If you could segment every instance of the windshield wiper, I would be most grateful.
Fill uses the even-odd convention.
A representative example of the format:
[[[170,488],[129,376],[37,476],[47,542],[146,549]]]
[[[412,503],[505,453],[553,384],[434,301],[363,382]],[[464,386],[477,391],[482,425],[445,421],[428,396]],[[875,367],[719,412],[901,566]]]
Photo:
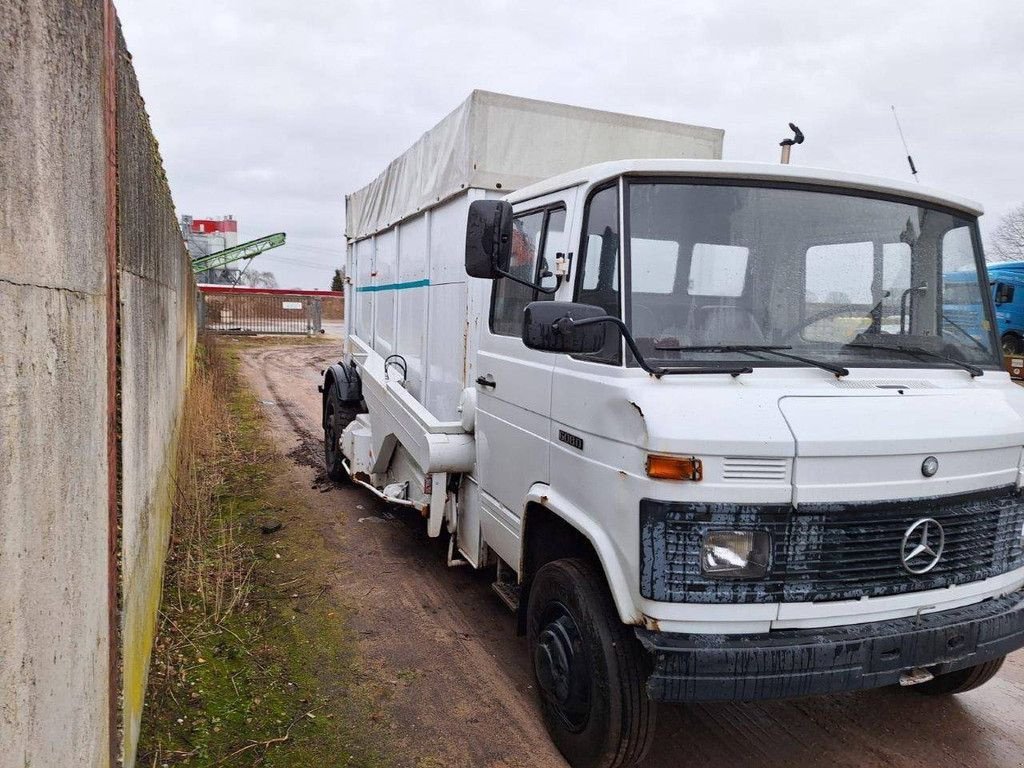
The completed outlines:
[[[970,363],[914,345],[897,345],[862,343],[851,343],[843,346],[847,347],[888,351],[897,351],[906,354],[928,357],[944,361],[957,366],[968,372],[972,378],[985,374],[983,369]]]
[[[790,359],[831,372],[837,377],[847,376],[849,372],[847,368],[822,361],[782,351],[792,349],[792,346],[778,345],[711,345],[667,346],[655,345],[655,349],[661,351],[719,352],[726,353],[730,352],[753,353],[767,353]]]

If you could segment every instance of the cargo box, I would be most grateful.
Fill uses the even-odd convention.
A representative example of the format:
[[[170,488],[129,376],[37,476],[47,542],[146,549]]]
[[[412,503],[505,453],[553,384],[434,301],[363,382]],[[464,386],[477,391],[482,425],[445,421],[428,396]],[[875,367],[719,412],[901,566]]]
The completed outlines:
[[[635,158],[721,159],[723,130],[569,106],[475,90],[470,97],[394,161],[370,184],[346,197],[347,273],[346,316],[348,335],[383,358],[401,354],[407,391],[441,422],[457,422],[460,395],[472,375],[470,348],[475,342],[474,326],[481,308],[470,307],[464,263],[465,233],[468,209],[472,200],[502,196],[540,180],[599,162]]]

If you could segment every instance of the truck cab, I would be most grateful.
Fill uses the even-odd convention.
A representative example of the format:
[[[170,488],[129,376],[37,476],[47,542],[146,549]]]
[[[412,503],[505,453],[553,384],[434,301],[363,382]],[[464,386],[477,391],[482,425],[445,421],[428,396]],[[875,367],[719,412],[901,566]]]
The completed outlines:
[[[1024,352],[1024,262],[1000,262],[988,265],[989,275],[1002,349],[1005,355],[1018,355]]]
[[[588,164],[502,195],[480,189],[461,200],[464,283],[447,270],[440,304],[422,312],[431,337],[446,312],[465,318],[419,359],[367,332],[382,305],[364,299],[415,282],[399,268],[367,283],[394,246],[375,233],[373,269],[359,261],[370,237],[350,239],[348,311],[354,318],[345,360],[325,372],[325,451],[331,476],[357,482],[385,499],[422,510],[429,535],[449,535],[449,561],[495,572],[496,590],[516,612],[530,649],[543,717],[556,745],[574,767],[635,765],[651,746],[658,703],[771,699],[902,684],[926,694],[953,694],[975,688],[996,674],[1006,654],[1024,646],[1024,393],[1002,369],[994,306],[978,232],[978,204],[913,185],[830,171],[705,159],[634,159]],[[430,397],[431,381],[461,384],[457,407],[447,412]],[[384,309],[388,331],[405,311],[399,294]],[[395,236],[416,255],[417,224]]]

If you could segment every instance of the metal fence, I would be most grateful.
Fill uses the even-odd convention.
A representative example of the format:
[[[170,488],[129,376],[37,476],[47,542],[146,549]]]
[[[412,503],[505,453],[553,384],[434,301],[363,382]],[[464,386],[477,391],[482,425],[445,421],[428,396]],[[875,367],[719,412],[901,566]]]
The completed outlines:
[[[323,305],[325,299],[333,299],[337,294],[313,295],[308,293],[266,289],[262,290],[202,285],[200,289],[200,299],[198,303],[199,327],[216,333],[249,335],[258,334],[280,334],[309,335],[322,333]]]

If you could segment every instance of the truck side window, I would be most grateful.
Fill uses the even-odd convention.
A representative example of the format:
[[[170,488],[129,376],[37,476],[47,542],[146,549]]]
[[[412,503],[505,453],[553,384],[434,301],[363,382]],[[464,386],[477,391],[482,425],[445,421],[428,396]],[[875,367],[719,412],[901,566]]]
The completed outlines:
[[[1007,283],[996,283],[995,303],[1000,304],[1013,303],[1014,291],[1014,286]]]
[[[581,244],[580,270],[577,280],[576,300],[581,303],[599,306],[610,316],[620,317],[619,256],[619,219],[618,186],[610,186],[594,194],[588,201],[586,215],[586,225]],[[621,364],[621,338],[619,333],[609,327],[604,349],[585,358],[615,364]]]
[[[567,250],[566,209],[549,210],[545,231],[544,244],[539,275],[539,284],[547,289],[554,288],[557,284],[557,278],[555,274],[556,260],[558,252],[564,254]],[[550,295],[540,294],[540,298],[554,298]]]
[[[566,213],[564,208],[536,211],[515,217],[513,221],[513,241],[509,271],[522,280],[547,287],[554,284],[555,276],[543,277],[546,273],[554,271],[555,252],[565,252],[564,244]],[[521,337],[525,310],[527,304],[537,300],[552,300],[553,294],[539,294],[536,290],[507,279],[494,280],[490,328],[494,334]],[[538,260],[538,253],[543,256]]]

